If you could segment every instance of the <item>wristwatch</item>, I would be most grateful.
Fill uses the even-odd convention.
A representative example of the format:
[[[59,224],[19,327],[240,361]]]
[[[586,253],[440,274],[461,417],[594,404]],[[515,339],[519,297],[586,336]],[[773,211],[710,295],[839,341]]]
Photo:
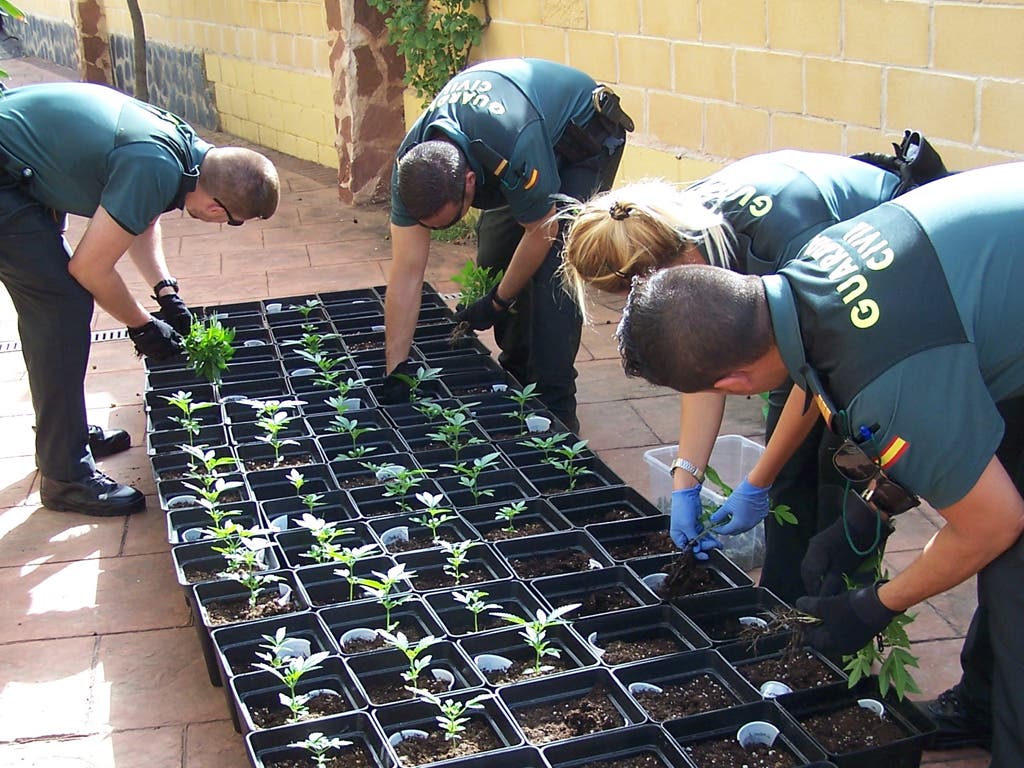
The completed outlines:
[[[178,281],[172,277],[168,279],[164,279],[156,283],[153,287],[153,299],[157,298],[160,290],[164,288],[173,288],[175,293],[178,293]]]
[[[700,470],[691,462],[683,458],[677,458],[670,464],[670,476],[674,473],[676,469],[681,469],[694,477],[698,483],[702,483],[704,478],[704,472]]]

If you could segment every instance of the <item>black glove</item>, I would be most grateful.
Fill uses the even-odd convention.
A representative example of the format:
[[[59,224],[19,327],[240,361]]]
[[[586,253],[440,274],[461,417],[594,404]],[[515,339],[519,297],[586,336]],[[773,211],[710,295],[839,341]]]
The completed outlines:
[[[383,405],[391,405],[410,402],[411,386],[399,376],[414,376],[416,369],[416,364],[411,359],[407,359],[395,367],[384,379],[379,389],[375,394],[379,403]]]
[[[868,586],[847,591],[839,595],[828,597],[801,597],[796,602],[797,609],[820,619],[820,624],[805,625],[802,630],[804,641],[825,654],[853,654],[862,648],[887,627],[900,612],[894,611],[882,604],[877,595],[878,588],[883,582],[878,582]]]
[[[175,331],[184,336],[188,335],[192,322],[192,315],[186,305],[177,293],[170,293],[155,297],[161,308],[160,313],[162,319],[173,327]]]
[[[873,563],[893,529],[890,524],[883,521],[853,489],[846,491],[847,499],[845,506],[845,527],[843,516],[827,528],[810,539],[807,552],[801,564],[801,576],[807,596],[834,596],[847,589],[843,575],[857,583],[864,584],[874,580],[874,568],[859,573],[861,581],[857,582],[858,572],[868,561]]]
[[[134,328],[128,327],[128,335],[135,345],[137,356],[146,356],[157,361],[166,360],[184,351],[183,339],[169,324],[153,316],[150,321],[142,326]]]
[[[892,197],[897,197],[917,187],[950,174],[938,153],[918,131],[907,129],[900,144],[893,144],[894,155],[889,155],[874,153],[863,153],[852,155],[853,159],[863,161],[899,176],[901,180]]]
[[[492,327],[506,310],[495,308],[495,303],[503,304],[507,303],[510,307],[512,302],[503,302],[496,299],[497,293],[497,285],[488,294],[465,308],[458,310],[455,315],[457,321],[468,323],[473,330],[482,331]]]

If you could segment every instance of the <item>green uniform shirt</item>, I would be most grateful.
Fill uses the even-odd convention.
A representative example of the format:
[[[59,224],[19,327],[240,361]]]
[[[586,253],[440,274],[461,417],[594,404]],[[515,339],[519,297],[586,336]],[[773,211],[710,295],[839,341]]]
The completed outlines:
[[[701,197],[707,206],[721,213],[730,225],[736,237],[732,270],[747,274],[771,274],[795,257],[802,246],[826,227],[855,216],[891,199],[900,180],[898,176],[864,162],[844,156],[789,150],[745,157],[688,188]]]
[[[541,59],[509,59],[484,62],[469,68],[448,82],[409,131],[398,150],[397,160],[418,143],[437,138],[448,138],[460,148],[478,178],[473,208],[492,209],[508,205],[514,218],[526,224],[546,216],[561,185],[554,147],[571,119],[582,126],[595,114],[590,95],[597,84],[591,77],[576,69]],[[399,226],[416,225],[398,195],[397,162],[392,177],[391,222]],[[475,141],[483,142],[494,157],[485,157],[470,145]],[[494,173],[499,159],[507,160],[499,179]]]
[[[199,167],[210,145],[197,137],[192,129],[178,118],[102,85],[75,83],[60,83],[21,87],[7,91],[0,98],[0,150],[6,157],[3,162],[4,170],[20,177],[26,168],[31,170],[31,179],[26,188],[32,196],[54,210],[91,217],[100,205],[127,231],[138,236],[163,212],[183,206],[185,192],[194,189]]]
[[[793,379],[805,386],[805,361],[819,374],[823,388],[847,414],[844,436],[873,435],[862,446],[895,479],[942,509],[960,500],[972,489],[1002,440],[1004,426],[995,403],[1024,394],[1024,305],[1015,290],[1024,283],[1024,261],[1019,232],[1024,205],[1024,163],[1011,163],[962,173],[931,183],[819,234],[777,275],[763,277],[778,345]]]

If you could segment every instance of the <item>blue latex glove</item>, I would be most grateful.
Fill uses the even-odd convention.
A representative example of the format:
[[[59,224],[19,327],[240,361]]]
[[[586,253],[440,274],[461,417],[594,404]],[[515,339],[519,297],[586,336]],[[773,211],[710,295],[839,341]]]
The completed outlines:
[[[714,512],[710,518],[710,523],[715,527],[716,533],[731,535],[738,534],[751,529],[767,516],[769,512],[768,494],[770,487],[760,487],[752,485],[745,478],[719,509]]]
[[[700,537],[698,542],[693,545],[695,557],[702,560],[708,559],[707,551],[720,547],[720,542],[709,534],[701,535],[704,530],[700,520],[702,510],[700,497],[701,485],[689,488],[673,491],[671,502],[670,535],[674,543],[682,550],[692,539]]]

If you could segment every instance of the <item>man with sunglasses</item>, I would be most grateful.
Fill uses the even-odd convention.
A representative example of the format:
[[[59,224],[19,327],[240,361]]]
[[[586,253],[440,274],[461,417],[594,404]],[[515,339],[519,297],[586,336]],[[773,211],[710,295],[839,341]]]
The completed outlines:
[[[464,71],[448,82],[409,131],[398,151],[392,181],[391,237],[393,257],[385,304],[387,376],[379,390],[384,403],[408,400],[408,388],[400,374],[411,374],[417,366],[408,359],[419,310],[422,286],[430,248],[430,230],[452,227],[473,207],[483,210],[478,223],[478,266],[505,271],[499,283],[488,296],[460,310],[457,317],[478,331],[493,327],[502,365],[522,384],[535,382],[542,403],[574,431],[578,431],[574,359],[579,348],[582,318],[572,299],[561,290],[555,275],[561,261],[562,223],[556,216],[558,206],[610,188],[619,164],[627,131],[633,127],[612,92],[581,71],[557,63],[535,59],[509,59],[483,62]]]
[[[921,497],[937,509],[947,522],[909,566],[891,579],[833,594],[817,594],[799,599],[796,606],[819,619],[805,639],[828,654],[849,654],[866,645],[902,611],[978,573],[978,607],[962,653],[963,680],[927,707],[939,723],[944,745],[991,742],[993,767],[1024,766],[1024,665],[1024,589],[1024,469],[1021,420],[1003,415],[1019,408],[1024,391],[1024,304],[1017,293],[1024,276],[1019,230],[1024,208],[1024,163],[1013,163],[965,172],[931,183],[816,235],[780,273],[759,278],[699,265],[661,271],[631,292],[618,332],[625,372],[678,390],[752,394],[772,388],[788,375],[798,384],[784,414],[788,427],[772,436],[761,461],[768,476],[819,416],[845,441],[834,457],[836,468],[865,489],[848,495],[846,516],[866,514],[877,531]],[[857,559],[825,559],[824,568],[844,570]],[[828,574],[807,573],[816,589]]]
[[[0,276],[15,306],[36,421],[35,451],[43,506],[100,517],[130,514],[145,508],[143,493],[113,480],[96,468],[94,460],[130,447],[130,436],[122,430],[107,430],[87,425],[84,386],[94,302],[125,325],[138,353],[159,361],[178,354],[192,317],[167,266],[162,249],[160,215],[179,208],[201,221],[239,225],[249,218],[268,218],[277,207],[280,180],[271,161],[250,149],[211,146],[178,117],[98,84],[54,83],[0,91]],[[154,316],[131,294],[115,267],[126,252],[153,291],[160,317]],[[68,212],[91,219],[78,245],[73,250],[63,236]]]

